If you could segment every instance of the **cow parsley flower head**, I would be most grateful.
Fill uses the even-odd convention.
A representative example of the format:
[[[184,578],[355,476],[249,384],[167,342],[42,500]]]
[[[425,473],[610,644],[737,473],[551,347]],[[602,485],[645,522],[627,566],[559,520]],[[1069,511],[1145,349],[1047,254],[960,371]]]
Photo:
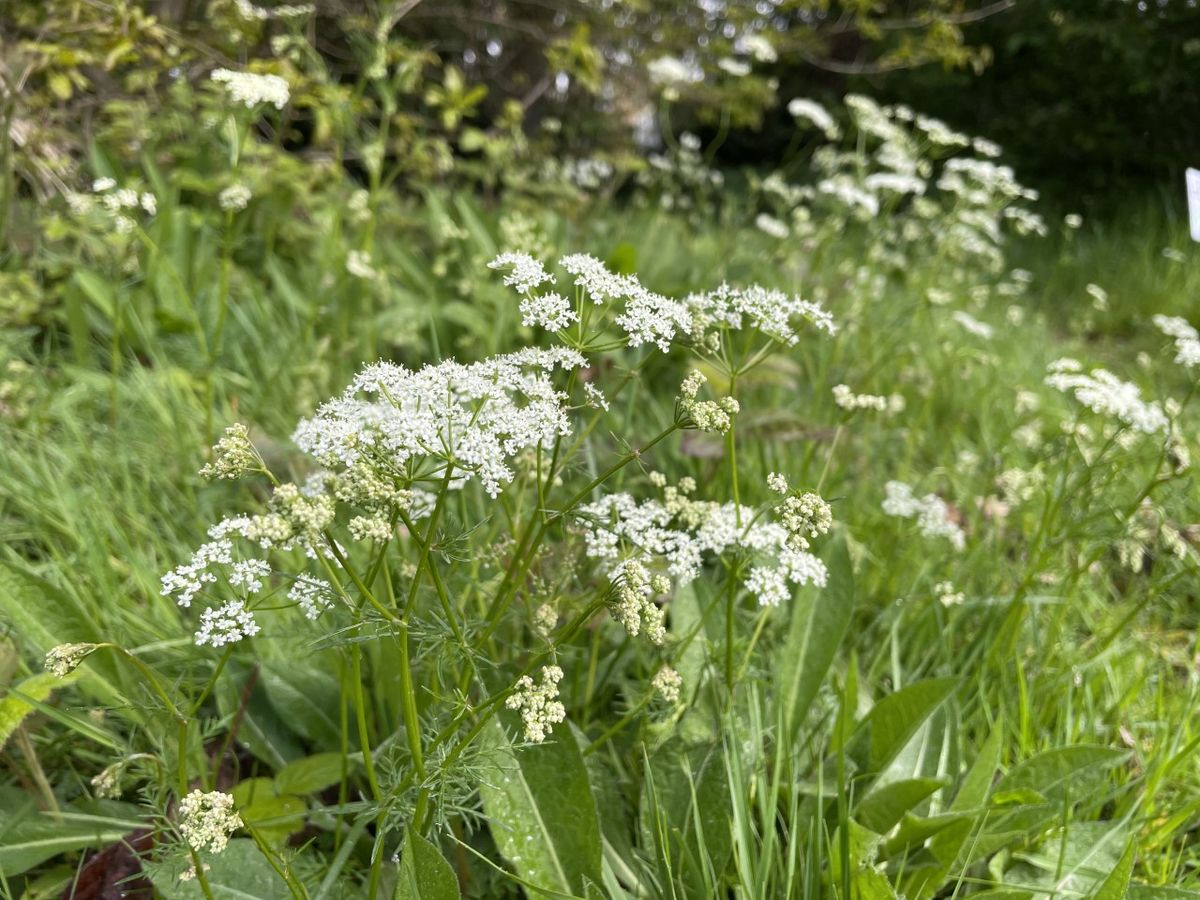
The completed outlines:
[[[93,643],[68,643],[54,647],[45,656],[45,669],[60,678],[64,678],[76,669],[83,660],[99,646]]]
[[[827,533],[832,525],[832,512],[828,503],[816,493],[807,492],[801,495],[787,497],[780,506],[779,511],[780,522],[788,533],[787,546],[798,551],[809,550],[810,540]]]
[[[195,636],[196,646],[222,647],[259,633],[260,629],[250,611],[246,609],[244,600],[234,599],[221,606],[204,610],[201,616],[200,627]]]
[[[295,443],[332,471],[341,472],[365,459],[392,472],[401,473],[409,463],[425,460],[449,463],[465,478],[478,478],[492,497],[498,496],[502,484],[512,480],[511,461],[523,450],[550,443],[571,431],[563,394],[554,387],[549,376],[554,369],[582,368],[587,362],[576,352],[567,348],[527,349],[465,365],[451,360],[414,371],[384,361],[365,368],[341,397],[323,405],[314,417],[301,423],[294,433]]]
[[[558,683],[563,679],[563,670],[555,665],[542,667],[540,683],[536,684],[527,674],[517,681],[514,691],[505,702],[506,708],[520,711],[526,740],[532,743],[541,743],[552,731],[552,726],[565,720],[566,714],[564,705],[557,700],[559,693]]]
[[[236,71],[224,68],[220,68],[213,71],[210,76],[211,80],[225,86],[234,102],[239,103],[250,109],[260,104],[270,104],[281,110],[288,102],[290,95],[288,82],[280,76]]]
[[[637,637],[644,629],[649,640],[657,646],[665,640],[665,615],[661,607],[654,602],[654,595],[669,591],[669,581],[663,582],[664,575],[651,577],[645,566],[637,559],[622,561],[610,576],[616,590],[609,606],[612,614],[631,637]]]
[[[218,196],[218,205],[222,211],[238,211],[246,209],[252,197],[252,192],[245,184],[235,183],[223,189]]]
[[[1047,385],[1065,393],[1072,393],[1076,400],[1096,413],[1111,416],[1141,432],[1149,434],[1164,430],[1168,424],[1168,419],[1159,403],[1143,401],[1139,387],[1123,381],[1105,369],[1095,369],[1088,373],[1053,368],[1045,380]]]
[[[682,685],[682,676],[674,669],[668,665],[663,665],[655,674],[651,683],[653,688],[667,703],[674,704],[678,702],[680,698]]]
[[[786,239],[790,234],[790,230],[787,224],[765,213],[759,213],[755,219],[755,225],[758,230],[771,237],[781,240]]]
[[[219,791],[205,792],[197,789],[192,791],[180,800],[178,811],[178,828],[185,841],[193,850],[220,853],[226,848],[230,835],[244,824],[239,814],[234,810],[234,796]]]
[[[1174,338],[1176,352],[1175,363],[1190,368],[1200,365],[1200,332],[1185,319],[1175,316],[1156,315],[1152,318],[1154,323],[1164,335]]]
[[[785,496],[790,490],[788,482],[785,476],[779,473],[769,473],[767,480],[768,487],[774,492]]]
[[[954,320],[967,331],[972,334],[983,339],[988,340],[992,338],[994,330],[991,326],[976,319],[964,311],[954,311],[953,316]]]
[[[502,282],[506,285],[513,287],[519,292],[528,293],[544,283],[552,283],[557,279],[547,271],[541,261],[526,253],[516,252],[505,252],[496,257],[488,263],[488,267],[494,269],[509,269]]]
[[[319,617],[321,613],[332,605],[333,599],[333,593],[331,585],[327,581],[309,576],[301,576],[296,579],[287,596],[290,601],[296,603],[307,619],[314,620]]]
[[[213,458],[211,462],[202,467],[199,474],[206,479],[237,479],[249,472],[264,471],[265,465],[250,440],[247,427],[240,423],[234,423],[226,428],[222,437],[213,448]]]
[[[560,294],[554,292],[538,295],[527,294],[521,299],[519,308],[522,316],[522,324],[526,326],[537,326],[551,332],[561,331],[579,318],[568,300]]]
[[[820,104],[810,99],[797,97],[792,99],[787,106],[788,113],[795,119],[806,121],[823,133],[830,140],[837,140],[840,136],[840,129],[830,113]]]
[[[378,276],[377,270],[373,267],[370,253],[362,250],[350,250],[347,256],[346,263],[346,271],[354,277],[364,280],[372,280]]]
[[[948,539],[956,550],[962,550],[965,545],[965,535],[960,526],[951,519],[949,506],[939,497],[932,493],[918,499],[908,484],[892,480],[885,485],[885,499],[882,505],[884,513],[891,516],[916,519],[919,531],[926,537],[942,537]]]
[[[696,331],[724,327],[736,330],[754,328],[772,338],[790,346],[800,341],[795,325],[802,323],[810,325],[830,335],[837,333],[837,326],[831,315],[818,304],[776,290],[754,285],[744,288],[737,288],[724,284],[714,291],[689,295],[685,301],[690,309],[694,323],[694,338]]]

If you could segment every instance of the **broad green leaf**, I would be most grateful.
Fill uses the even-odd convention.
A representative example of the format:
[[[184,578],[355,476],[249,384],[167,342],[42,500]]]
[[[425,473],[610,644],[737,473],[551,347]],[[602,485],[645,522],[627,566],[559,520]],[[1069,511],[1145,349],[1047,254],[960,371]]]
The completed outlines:
[[[780,688],[788,735],[793,736],[802,724],[832,664],[839,646],[849,627],[853,610],[854,586],[852,566],[844,537],[839,535],[831,542],[827,562],[829,578],[826,588],[804,590],[793,600],[791,621],[787,640],[778,657],[781,661],[779,670]]]
[[[21,696],[9,695],[0,700],[0,750],[4,747],[8,740],[28,715],[34,711],[35,707]],[[23,680],[17,687],[21,694],[38,701],[44,701],[49,697],[52,691],[63,684],[65,680],[45,671],[32,676]],[[73,681],[77,673],[72,673],[69,677]]]
[[[283,844],[290,835],[303,827],[307,811],[307,805],[303,799],[294,795],[277,792],[274,780],[266,778],[251,778],[239,782],[232,790],[238,812],[246,824],[253,827],[265,841],[271,844]]]
[[[596,806],[587,779],[587,773],[575,740],[568,734],[556,735],[545,743],[532,746],[512,746],[499,722],[493,719],[481,736],[488,750],[482,761],[488,766],[482,777],[480,792],[494,840],[504,857],[524,880],[546,889],[579,895],[583,891],[584,878],[600,881],[601,842]]]
[[[1133,867],[1136,849],[1136,841],[1130,839],[1117,865],[1101,883],[1092,896],[1092,900],[1123,900],[1127,896]]]
[[[855,817],[862,825],[880,834],[886,834],[904,815],[945,785],[941,778],[915,778],[892,782],[874,789],[859,802],[854,811]]]
[[[115,318],[116,302],[116,296],[112,285],[101,276],[94,272],[84,269],[76,269],[72,275],[72,280],[82,291],[86,297],[96,305],[110,322]]]
[[[451,866],[444,858],[437,847],[410,828],[405,838],[394,896],[395,900],[458,900],[460,893],[457,879]]]
[[[950,697],[958,683],[952,677],[916,682],[876,703],[860,725],[858,738],[868,741],[867,770],[878,773],[895,757],[921,725]]]
[[[217,854],[203,853],[201,857],[206,869],[206,875],[215,900],[294,900],[285,880],[277,873],[252,840],[245,838],[237,838],[230,841],[225,850]],[[151,881],[164,900],[204,900],[204,895],[196,880],[180,881],[179,876],[182,872],[182,864],[177,861],[174,866],[167,864],[145,864],[144,867]]]
[[[0,872],[11,878],[61,854],[104,845],[119,840],[131,831],[145,825],[135,817],[136,810],[125,804],[109,804],[92,808],[64,805],[60,818],[41,812],[31,798],[15,788],[2,787],[0,791]]]
[[[275,775],[274,782],[277,793],[301,795],[315,793],[340,782],[342,778],[344,763],[342,754],[337,752],[329,752],[312,755],[287,764]]]

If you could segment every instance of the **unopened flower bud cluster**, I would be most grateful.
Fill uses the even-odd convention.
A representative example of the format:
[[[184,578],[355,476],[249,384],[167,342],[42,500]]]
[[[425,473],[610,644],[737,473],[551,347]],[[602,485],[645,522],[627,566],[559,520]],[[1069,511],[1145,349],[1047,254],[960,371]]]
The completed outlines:
[[[541,743],[552,731],[553,725],[564,721],[566,714],[565,707],[557,700],[559,693],[558,685],[563,676],[563,671],[557,665],[542,667],[540,682],[536,684],[529,675],[522,676],[516,684],[514,691],[505,702],[506,708],[520,711],[526,740],[533,743]]]
[[[234,799],[232,795],[216,791],[208,792],[193,790],[180,801],[178,813],[178,827],[185,841],[193,850],[220,853],[227,847],[229,837],[235,830],[243,826],[243,821],[234,808]]]

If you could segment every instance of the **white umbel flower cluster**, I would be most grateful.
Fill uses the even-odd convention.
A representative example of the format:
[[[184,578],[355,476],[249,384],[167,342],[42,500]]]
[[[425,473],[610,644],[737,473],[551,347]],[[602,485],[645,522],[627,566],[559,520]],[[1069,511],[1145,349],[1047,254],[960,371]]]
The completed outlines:
[[[633,559],[619,563],[610,575],[614,588],[614,595],[610,605],[612,614],[631,637],[636,637],[644,631],[649,640],[656,645],[662,644],[666,636],[664,611],[654,600],[655,595],[667,594],[670,590],[670,580],[661,575],[652,576],[640,561]]]
[[[686,339],[696,343],[710,343],[713,329],[756,328],[769,337],[793,346],[800,339],[795,328],[803,322],[832,335],[837,330],[831,315],[818,304],[756,285],[741,289],[723,285],[714,292],[693,294],[679,301],[645,288],[635,275],[619,275],[610,271],[599,259],[579,252],[559,258],[559,266],[572,276],[580,297],[598,304],[624,302],[612,320],[625,332],[630,347],[653,344],[666,353],[674,341]],[[539,260],[525,253],[504,253],[489,263],[490,268],[511,269],[504,282],[526,295],[520,307],[525,324],[538,324],[553,331],[575,320],[577,315],[557,293],[535,298],[532,293],[539,285],[556,280]]]
[[[536,684],[527,674],[517,681],[514,691],[505,702],[506,708],[520,711],[526,740],[532,743],[541,743],[552,731],[553,725],[563,722],[566,716],[565,706],[557,700],[559,693],[558,685],[564,675],[561,667],[553,665],[542,667],[540,683]]]
[[[903,395],[895,394],[888,396],[864,394],[856,394],[847,384],[840,384],[833,387],[832,392],[835,404],[839,407],[848,411],[867,410],[883,411],[893,413],[901,412],[905,406],[905,401]]]
[[[213,460],[202,467],[199,474],[206,479],[236,479],[251,471],[261,471],[265,468],[262,459],[251,443],[247,427],[240,423],[234,423],[226,428],[222,437],[213,448]]]
[[[240,211],[246,209],[252,197],[252,192],[245,184],[235,183],[223,189],[218,196],[218,205],[222,211]]]
[[[1164,430],[1168,424],[1168,419],[1159,403],[1143,401],[1138,386],[1121,380],[1103,368],[1094,369],[1089,373],[1064,369],[1061,362],[1051,366],[1051,373],[1045,380],[1047,385],[1063,392],[1073,394],[1076,400],[1098,414],[1111,416],[1141,432],[1149,434]]]
[[[290,97],[290,89],[287,81],[279,76],[236,71],[225,68],[218,68],[211,73],[210,79],[226,88],[232,100],[248,108],[252,108],[260,104],[269,104],[280,110],[287,104]]]
[[[652,499],[639,502],[627,493],[615,493],[578,509],[583,524],[588,557],[614,561],[630,555],[645,567],[659,566],[684,585],[699,576],[705,557],[716,557],[735,549],[744,551],[755,560],[745,586],[764,605],[776,605],[790,597],[792,586],[814,585],[824,587],[828,571],[819,559],[801,547],[799,536],[814,536],[828,529],[828,520],[814,503],[799,499],[790,528],[780,522],[756,519],[753,508],[688,499],[681,489],[666,487],[662,501]],[[628,560],[614,568],[614,578],[628,571]]]
[[[222,647],[259,633],[260,629],[251,612],[247,609],[243,600],[239,599],[230,601],[219,607],[206,609],[201,615],[200,627],[195,636],[195,643],[200,646]]]
[[[234,809],[234,799],[232,795],[217,791],[208,792],[194,790],[180,800],[178,812],[178,828],[185,841],[193,850],[220,853],[226,848],[230,835],[244,824],[240,816]]]
[[[797,97],[790,100],[787,106],[787,112],[795,119],[809,123],[824,134],[828,140],[838,140],[841,135],[840,129],[830,113],[820,104],[810,99]]]
[[[1191,368],[1200,365],[1200,332],[1182,317],[1161,315],[1154,315],[1153,322],[1163,334],[1174,339],[1176,352],[1175,362],[1187,368]]]
[[[342,396],[323,405],[314,417],[299,424],[292,439],[332,471],[350,468],[362,461],[398,475],[424,460],[438,460],[452,464],[456,474],[478,478],[492,498],[514,477],[509,464],[522,450],[553,442],[556,437],[571,432],[563,395],[553,385],[549,376],[554,369],[583,368],[587,361],[574,350],[527,348],[512,354],[497,356],[467,366],[452,360],[414,371],[384,361],[369,366],[360,373]]]
[[[681,385],[678,401],[680,409],[690,418],[695,427],[701,431],[722,434],[727,433],[732,426],[733,417],[740,411],[738,401],[732,397],[724,397],[714,401],[702,401],[697,399],[699,389],[707,380],[703,374],[697,370],[692,370]]]
[[[667,703],[676,704],[680,699],[683,680],[681,675],[674,669],[668,665],[663,665],[652,678],[651,684],[653,688]]]
[[[885,485],[886,497],[882,505],[884,513],[891,516],[916,519],[920,532],[927,537],[940,537],[948,539],[956,550],[962,550],[965,545],[965,533],[951,518],[949,506],[938,495],[930,493],[918,499],[909,484],[892,480]]]

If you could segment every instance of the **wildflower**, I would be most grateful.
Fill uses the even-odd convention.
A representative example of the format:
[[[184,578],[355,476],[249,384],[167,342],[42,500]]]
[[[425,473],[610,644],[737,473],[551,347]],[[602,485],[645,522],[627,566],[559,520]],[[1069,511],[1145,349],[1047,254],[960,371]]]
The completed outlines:
[[[1108,303],[1108,295],[1106,291],[1098,285],[1090,282],[1086,287],[1086,292],[1092,299],[1093,308],[1099,311],[1103,311],[1107,309]]]
[[[965,547],[965,534],[959,526],[951,520],[949,506],[935,494],[928,494],[921,498],[917,498],[908,484],[894,480],[886,483],[885,488],[886,497],[882,505],[883,512],[891,516],[916,519],[919,531],[926,537],[945,537],[957,551]]]
[[[774,492],[782,495],[788,493],[789,487],[786,477],[779,473],[769,473],[767,480],[769,488]]]
[[[111,799],[119,796],[121,791],[120,786],[120,776],[125,760],[109,766],[89,780],[95,795],[98,799]]]
[[[191,848],[198,851],[208,850],[213,853],[220,853],[226,848],[230,834],[245,824],[234,808],[234,799],[232,795],[217,791],[205,792],[197,789],[192,791],[180,800],[178,811],[179,818],[178,827],[184,839]]]
[[[64,678],[74,671],[85,658],[96,649],[98,645],[91,643],[69,643],[55,646],[45,656],[45,669],[60,678]]]
[[[104,193],[111,190],[116,187],[116,182],[113,178],[105,176],[94,180],[92,186],[93,193]]]
[[[769,39],[761,34],[745,34],[738,39],[735,46],[738,53],[749,55],[758,62],[767,63],[777,62],[778,57],[777,52]]]
[[[234,423],[226,428],[222,437],[213,448],[213,460],[201,468],[199,475],[207,479],[237,479],[249,472],[265,470],[265,465],[250,440],[247,427],[240,423]]]
[[[789,496],[781,506],[780,521],[788,533],[787,546],[798,551],[809,550],[809,538],[815,538],[828,532],[832,524],[832,516],[831,509],[826,501],[815,493],[807,492],[799,496]]]
[[[700,401],[696,399],[699,388],[707,379],[697,370],[692,370],[681,385],[679,401],[680,408],[690,418],[693,425],[701,431],[725,434],[732,425],[732,418],[739,410],[738,402],[732,397],[722,398],[718,401]]]
[[[751,70],[750,65],[744,61],[726,57],[719,60],[717,64],[721,70],[734,77],[743,77],[749,74]]]
[[[573,350],[527,348],[512,354],[493,357],[467,366],[452,360],[414,371],[386,362],[371,364],[360,373],[342,397],[325,403],[314,417],[301,423],[293,436],[296,443],[332,471],[350,469],[369,452],[372,459],[400,473],[410,460],[428,457],[447,460],[465,477],[478,477],[493,498],[514,475],[508,462],[523,450],[571,433],[563,395],[552,386],[547,373],[556,368],[579,368],[587,362]]]
[[[835,404],[843,409],[851,411],[865,409],[884,411],[889,408],[889,398],[885,396],[864,394],[855,394],[850,387],[844,384],[838,384],[832,390]]]
[[[652,678],[652,686],[667,703],[674,704],[678,702],[680,697],[682,684],[682,677],[674,668],[663,664]]]
[[[961,592],[956,592],[953,583],[949,581],[943,581],[935,585],[933,590],[934,594],[942,605],[947,608],[960,605],[965,602],[965,594]]]
[[[961,311],[954,311],[953,316],[955,321],[971,334],[984,339],[989,339],[993,336],[994,330],[991,326],[976,319],[965,312]]]
[[[587,405],[595,409],[606,411],[609,409],[609,403],[603,392],[591,382],[584,382],[583,389]]]
[[[1175,339],[1175,345],[1176,353],[1175,362],[1188,368],[1200,365],[1200,332],[1183,318],[1160,315],[1155,315],[1152,320],[1162,333]]]
[[[637,637],[644,628],[648,639],[655,644],[661,644],[665,638],[664,614],[662,608],[655,603],[653,598],[656,593],[665,593],[669,588],[669,582],[664,583],[651,577],[643,564],[636,560],[628,560],[617,567],[612,579],[616,587],[615,595],[610,605],[610,609],[613,615],[631,637]]]
[[[1068,229],[1077,230],[1083,225],[1083,219],[1079,214],[1073,213],[1069,213],[1064,218],[1064,223]]]
[[[1095,369],[1089,374],[1067,370],[1051,368],[1051,373],[1045,380],[1046,384],[1060,391],[1073,393],[1077,401],[1090,408],[1093,412],[1113,416],[1142,433],[1152,433],[1165,429],[1168,423],[1167,417],[1158,403],[1144,401],[1136,385],[1122,381],[1105,369]]]
[[[549,603],[543,603],[535,610],[533,619],[534,629],[542,636],[548,638],[552,633],[558,622],[559,615],[555,607]]]
[[[357,278],[365,280],[372,280],[378,275],[377,271],[373,268],[370,254],[366,251],[358,250],[352,250],[348,253],[345,266],[348,273]]]
[[[225,86],[234,102],[252,108],[263,103],[272,105],[281,110],[288,101],[290,96],[289,86],[286,80],[278,76],[234,71],[223,67],[213,71],[210,76],[211,80]]]
[[[789,346],[794,345],[800,340],[792,321],[804,322],[830,335],[836,334],[838,328],[831,315],[817,303],[755,285],[744,288],[736,288],[723,283],[718,289],[706,293],[689,295],[685,301],[691,312],[696,329],[714,326],[735,329],[752,327]]]
[[[237,211],[244,210],[252,197],[251,189],[240,183],[236,183],[223,189],[218,196],[218,205],[222,211]]]
[[[762,232],[770,236],[781,240],[785,239],[791,234],[787,224],[765,213],[760,213],[755,219],[755,226]]]
[[[792,99],[787,106],[788,113],[795,119],[807,121],[820,131],[830,140],[837,140],[840,136],[840,130],[834,119],[822,105],[810,99],[797,97]]]
[[[567,299],[558,293],[549,293],[538,296],[528,294],[521,299],[519,308],[522,315],[522,324],[526,326],[537,326],[551,332],[557,332],[567,327],[573,322],[578,321],[578,316]]]
[[[996,143],[981,137],[974,137],[971,142],[973,149],[982,156],[990,158],[998,158],[1002,153],[1002,147]]]
[[[554,665],[542,667],[540,684],[536,684],[527,674],[517,681],[514,691],[505,702],[506,708],[520,711],[526,740],[533,743],[541,743],[552,731],[552,726],[565,720],[566,713],[564,705],[556,699],[559,695],[558,685],[563,676],[562,668]]]
[[[299,576],[287,594],[289,601],[296,603],[307,619],[314,620],[320,616],[321,612],[328,608],[332,605],[332,588],[329,582],[309,576]]]
[[[255,621],[251,612],[246,609],[244,600],[237,599],[228,602],[221,607],[205,609],[201,616],[200,627],[195,636],[196,646],[206,646],[219,647],[236,642],[259,633],[260,628]]]
[[[554,276],[546,271],[544,265],[538,260],[526,253],[507,252],[499,255],[488,263],[488,267],[494,269],[510,268],[510,272],[502,279],[505,285],[515,287],[520,293],[527,293],[544,283],[556,281]]]
[[[702,81],[704,76],[702,71],[694,64],[687,63],[676,57],[665,55],[650,61],[647,65],[647,70],[651,83],[668,88],[673,88]]]

